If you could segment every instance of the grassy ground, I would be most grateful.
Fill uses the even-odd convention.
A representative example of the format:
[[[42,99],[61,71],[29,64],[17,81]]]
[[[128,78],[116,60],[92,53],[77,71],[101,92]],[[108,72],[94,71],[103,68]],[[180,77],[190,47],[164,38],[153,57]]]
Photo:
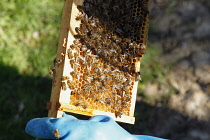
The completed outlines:
[[[0,23],[0,40],[1,38],[0,47],[0,60],[8,66],[16,67],[20,74],[27,74],[39,76],[46,76],[47,72],[46,68],[50,63],[55,55],[57,40],[59,33],[59,29],[61,16],[62,6],[63,2],[54,0],[44,0],[40,1],[32,0],[0,0],[0,7],[1,10],[0,15],[1,18]]]
[[[48,73],[48,67],[51,66],[52,61],[55,56],[58,39],[63,1],[51,0],[43,0],[39,1],[35,0],[1,0],[0,5],[0,70],[0,140],[8,139],[9,140],[15,139],[16,140],[26,140],[33,139],[24,132],[24,129],[26,122],[35,117],[43,117],[47,115],[45,108],[45,104],[49,100],[51,87],[50,75]]]
[[[47,116],[47,112],[45,109],[46,102],[49,101],[51,86],[51,81],[50,76],[48,73],[48,69],[51,65],[52,61],[55,56],[58,39],[63,1],[53,0],[43,0],[39,1],[35,0],[1,0],[0,3],[0,46],[0,121],[0,140],[8,139],[9,140],[15,139],[16,140],[25,140],[34,139],[26,134],[24,130],[26,122],[35,117],[43,117]],[[141,93],[146,82],[162,76],[160,68],[155,57],[159,52],[155,45],[151,48],[150,44],[147,53],[142,61],[142,73],[143,82],[140,83],[139,90]]]

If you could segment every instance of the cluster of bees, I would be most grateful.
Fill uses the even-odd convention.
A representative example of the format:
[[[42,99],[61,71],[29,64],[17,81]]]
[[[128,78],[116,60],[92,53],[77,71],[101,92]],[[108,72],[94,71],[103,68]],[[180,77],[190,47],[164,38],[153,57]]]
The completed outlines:
[[[62,78],[62,90],[67,90],[68,87],[71,91],[70,104],[80,107],[84,109],[88,108],[98,110],[115,113],[116,117],[121,117],[121,115],[129,115],[131,104],[133,86],[136,81],[140,80],[140,73],[136,69],[136,65],[140,60],[145,51],[146,47],[148,24],[148,0],[92,0],[85,0],[83,4],[77,7],[80,13],[75,19],[81,21],[80,26],[75,28],[76,33],[74,43],[70,45],[69,49],[67,50],[70,66],[72,70],[69,77],[64,75]]]

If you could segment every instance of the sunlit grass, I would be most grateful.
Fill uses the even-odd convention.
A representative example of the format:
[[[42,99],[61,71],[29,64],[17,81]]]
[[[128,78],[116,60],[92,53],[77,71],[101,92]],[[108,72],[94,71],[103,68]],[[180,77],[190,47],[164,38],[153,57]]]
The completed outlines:
[[[161,62],[162,56],[161,58],[162,52],[161,47],[159,43],[149,43],[146,53],[143,57],[141,61],[141,75],[142,81],[139,82],[138,87],[138,95],[140,95],[142,97],[143,101],[151,105],[155,105],[157,103],[162,103],[163,105],[167,104],[171,96],[171,95],[175,94],[175,91],[171,88],[167,78],[169,73],[170,73],[171,65],[165,65]],[[149,88],[150,84],[153,85],[153,84],[159,88],[155,90],[152,92],[160,92],[160,93],[156,95],[150,95],[145,92],[145,88]],[[164,88],[160,86],[163,85],[167,86],[165,87],[164,87],[166,92],[164,93],[161,92],[161,90],[159,91],[159,89]]]
[[[0,60],[9,66],[13,66],[17,68],[20,73],[26,73],[34,75],[47,76],[47,69],[56,53],[57,41],[58,43],[59,30],[63,1],[51,0],[44,0],[40,1],[32,0],[0,0],[0,19],[1,17],[0,24]]]
[[[160,59],[159,57],[161,53],[160,45],[159,47],[158,44],[149,44],[147,47],[146,53],[143,56],[141,60],[141,67],[140,72],[141,70],[141,75],[142,81],[139,82],[139,87],[140,89],[144,87],[145,83],[150,82],[148,81],[161,80],[155,78],[160,78],[162,75],[162,68],[160,64]]]

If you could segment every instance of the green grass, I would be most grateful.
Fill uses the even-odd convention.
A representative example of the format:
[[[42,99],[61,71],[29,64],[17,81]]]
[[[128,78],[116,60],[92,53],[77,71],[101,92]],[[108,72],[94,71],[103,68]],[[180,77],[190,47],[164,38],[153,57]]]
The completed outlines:
[[[0,16],[1,20],[0,21],[0,60],[9,66],[13,66],[17,68],[20,73],[25,73],[35,75],[47,76],[47,70],[46,69],[52,60],[55,55],[57,43],[59,32],[60,21],[63,2],[54,0],[44,0],[40,1],[32,0],[0,0],[0,10],[1,8]]]
[[[139,82],[138,90],[142,90],[144,87],[145,83],[149,82],[154,81],[162,82],[162,78],[164,75],[162,65],[160,65],[160,55],[162,50],[159,48],[161,48],[159,44],[149,44],[147,47],[147,49],[145,55],[143,55],[141,62],[141,67],[140,72],[141,70],[141,76],[142,80],[143,81]]]
[[[48,71],[48,67],[51,66],[53,59],[56,54],[57,44],[59,35],[59,31],[63,1],[53,0],[43,0],[39,1],[35,0],[1,0],[0,5],[0,70],[0,133],[1,131],[0,140],[25,140],[34,139],[26,134],[24,130],[26,123],[31,119],[37,117],[43,117],[47,116],[47,112],[45,108],[46,102],[50,100],[51,80]]]
[[[158,96],[153,97],[149,96],[145,93],[144,92],[145,87],[147,83],[155,83],[160,85],[162,84],[167,85],[167,81],[166,78],[170,71],[170,67],[169,65],[165,66],[162,65],[160,61],[160,56],[162,52],[161,48],[159,43],[149,43],[149,45],[147,47],[146,53],[143,57],[141,61],[141,75],[142,81],[139,82],[138,87],[138,95],[142,96],[142,97],[146,103],[152,104],[157,101],[158,102],[163,102],[167,101],[168,97],[169,99],[173,91],[169,91],[169,93],[165,93],[162,97]]]

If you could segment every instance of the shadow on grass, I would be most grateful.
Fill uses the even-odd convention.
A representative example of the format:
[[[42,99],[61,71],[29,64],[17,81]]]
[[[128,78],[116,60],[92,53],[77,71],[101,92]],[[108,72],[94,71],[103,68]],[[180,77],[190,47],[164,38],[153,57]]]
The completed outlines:
[[[1,108],[0,119],[0,130],[1,134],[0,136],[0,140],[13,140],[11,139],[20,140],[33,140],[36,139],[26,134],[24,130],[26,123],[31,119],[39,117],[47,117],[47,111],[45,107],[50,98],[51,86],[51,79],[44,77],[35,77],[27,75],[20,75],[16,69],[12,67],[5,66],[4,64],[0,63],[0,104]],[[210,126],[209,122],[201,121],[181,114],[168,108],[157,107],[151,106],[145,103],[141,102],[137,102],[135,112],[136,121],[135,125],[123,124],[119,124],[128,131],[133,134],[143,134],[165,138],[168,138],[176,140],[194,140],[196,134],[198,139],[204,140],[210,138],[206,134],[210,133]],[[76,115],[75,116],[81,119],[87,119],[88,117]]]
[[[158,137],[167,138],[173,140],[209,140],[210,138],[210,122],[205,121],[196,119],[188,116],[186,116],[174,110],[172,110],[166,107],[162,107],[152,106],[143,102],[138,102],[136,103],[135,116],[136,120],[134,125],[125,124],[121,124],[121,126],[131,133],[134,134],[142,134],[154,136]]]
[[[47,112],[45,108],[46,104],[50,99],[51,85],[51,79],[44,77],[35,77],[28,75],[20,75],[16,69],[12,67],[5,66],[4,64],[0,62],[0,107],[1,105],[0,112],[0,130],[1,134],[0,136],[0,140],[25,140],[34,139],[27,135],[24,130],[26,123],[31,119],[37,117],[47,117]]]

